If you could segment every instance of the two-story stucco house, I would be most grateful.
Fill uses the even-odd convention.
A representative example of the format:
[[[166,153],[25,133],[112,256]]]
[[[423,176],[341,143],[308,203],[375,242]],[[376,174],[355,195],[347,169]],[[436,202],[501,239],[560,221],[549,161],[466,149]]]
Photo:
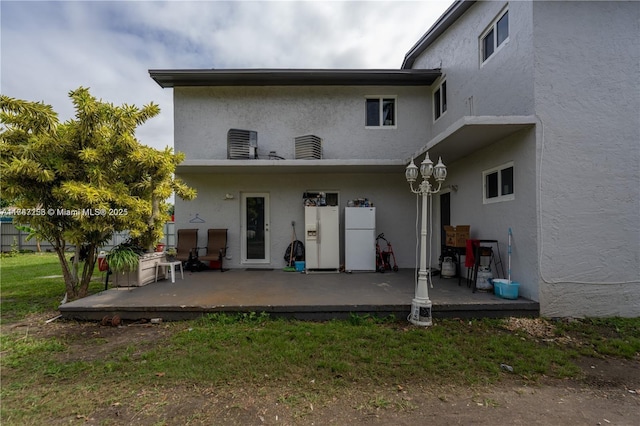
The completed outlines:
[[[456,1],[408,52],[400,70],[151,70],[150,75],[163,87],[173,87],[175,111],[175,149],[186,153],[187,159],[176,172],[200,193],[196,201],[176,203],[176,228],[229,228],[229,268],[283,267],[283,255],[291,239],[291,221],[303,239],[303,193],[326,192],[343,209],[351,199],[368,198],[377,206],[376,228],[392,240],[399,267],[414,267],[416,254],[416,198],[408,189],[403,170],[413,156],[418,164],[427,150],[434,162],[441,156],[449,171],[444,190],[433,198],[434,247],[440,247],[442,224],[469,224],[474,239],[497,239],[505,256],[508,228],[513,230],[511,269],[520,286],[520,295],[540,302],[542,316],[640,316],[640,48],[640,2],[495,1],[484,2]],[[296,158],[295,138],[313,134],[322,140],[321,158]],[[229,129],[251,130],[250,158],[234,154]],[[256,231],[264,236],[257,251],[251,246]],[[258,213],[262,220],[252,223],[247,217]]]

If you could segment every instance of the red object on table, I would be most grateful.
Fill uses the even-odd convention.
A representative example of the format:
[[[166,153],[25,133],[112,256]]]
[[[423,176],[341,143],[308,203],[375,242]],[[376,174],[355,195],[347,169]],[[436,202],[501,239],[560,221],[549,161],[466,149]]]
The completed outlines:
[[[474,248],[480,246],[480,241],[476,239],[466,239],[465,266],[466,268],[470,268],[475,265]]]

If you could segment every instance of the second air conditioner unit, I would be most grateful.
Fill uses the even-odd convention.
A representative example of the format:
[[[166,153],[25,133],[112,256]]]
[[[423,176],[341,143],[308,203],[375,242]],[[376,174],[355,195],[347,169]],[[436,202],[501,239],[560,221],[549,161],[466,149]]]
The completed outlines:
[[[322,159],[322,140],[320,137],[313,135],[306,135],[304,136],[295,137],[294,141],[295,149],[295,159]]]
[[[257,132],[248,130],[236,129],[229,129],[227,136],[227,144],[228,159],[257,159]]]

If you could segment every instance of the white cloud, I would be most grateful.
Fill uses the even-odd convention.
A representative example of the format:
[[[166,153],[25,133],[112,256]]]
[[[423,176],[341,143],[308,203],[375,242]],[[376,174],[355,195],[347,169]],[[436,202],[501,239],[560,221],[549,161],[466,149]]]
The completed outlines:
[[[148,69],[195,68],[399,68],[406,53],[449,5],[451,1],[376,1],[372,2],[304,1],[300,2],[250,1],[229,2],[215,1],[114,1],[110,2],[68,1],[31,2],[2,0],[0,4],[1,30],[1,57],[0,92],[11,97],[50,103],[64,121],[74,115],[68,92],[80,86],[90,87],[94,96],[116,104],[128,103],[141,106],[152,101],[161,105],[162,113],[140,128],[138,136],[143,143],[159,148],[173,145],[172,90],[160,88],[149,76]]]

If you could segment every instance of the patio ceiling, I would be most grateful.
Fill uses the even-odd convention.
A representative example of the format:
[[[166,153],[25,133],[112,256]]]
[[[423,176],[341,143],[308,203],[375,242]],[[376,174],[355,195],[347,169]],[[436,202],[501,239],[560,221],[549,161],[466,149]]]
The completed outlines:
[[[329,159],[319,160],[257,160],[186,160],[175,168],[177,173],[238,174],[290,173],[296,174],[307,173],[397,173],[403,175],[407,163],[403,159],[387,160],[333,160]]]
[[[458,120],[445,130],[433,138],[429,142],[414,153],[413,158],[417,158],[428,151],[433,162],[437,161],[438,157],[442,157],[444,163],[448,165],[521,130],[533,127],[537,122],[536,116],[466,116]],[[410,159],[406,159],[408,164]]]

